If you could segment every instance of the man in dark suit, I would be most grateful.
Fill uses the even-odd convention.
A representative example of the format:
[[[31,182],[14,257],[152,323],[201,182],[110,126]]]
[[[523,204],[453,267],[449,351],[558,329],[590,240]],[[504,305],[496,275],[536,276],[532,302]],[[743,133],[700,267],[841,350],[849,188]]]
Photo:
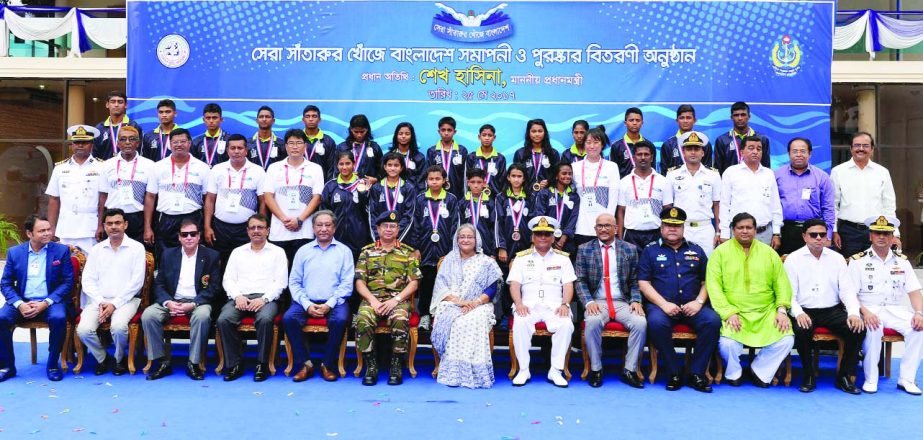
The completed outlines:
[[[623,382],[635,388],[643,388],[643,383],[635,374],[646,336],[647,324],[642,306],[637,277],[638,261],[638,250],[634,245],[615,238],[616,218],[605,212],[596,218],[595,228],[597,239],[579,246],[575,266],[577,279],[575,285],[578,297],[585,310],[585,336],[587,353],[591,363],[591,370],[588,381],[591,386],[598,387],[602,385],[601,334],[608,321],[618,321],[629,331],[628,343],[624,365],[620,378]]]
[[[180,247],[168,248],[162,255],[158,274],[155,280],[152,304],[145,309],[141,319],[148,350],[148,355],[154,362],[146,380],[155,380],[173,373],[165,354],[163,332],[163,325],[175,317],[188,316],[190,325],[190,346],[186,372],[189,377],[195,380],[203,380],[204,372],[199,366],[202,349],[207,342],[211,319],[212,303],[220,284],[219,252],[199,245],[200,235],[198,224],[192,219],[184,219],[181,224],[179,234]]]
[[[50,381],[61,381],[63,374],[58,362],[67,331],[67,316],[74,313],[73,309],[72,292],[74,284],[74,271],[68,246],[52,242],[51,224],[46,218],[33,215],[25,221],[24,226],[29,242],[9,248],[0,287],[7,303],[0,309],[0,383],[15,376],[16,372],[12,336],[13,325],[27,321],[40,320],[46,321],[50,329],[49,342],[49,354],[45,371]]]

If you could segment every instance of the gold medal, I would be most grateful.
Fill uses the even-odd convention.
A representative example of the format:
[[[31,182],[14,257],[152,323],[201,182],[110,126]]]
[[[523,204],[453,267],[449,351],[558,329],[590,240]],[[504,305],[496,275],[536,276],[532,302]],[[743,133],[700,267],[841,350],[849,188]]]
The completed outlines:
[[[541,189],[541,185],[539,182],[535,182],[532,186],[533,191],[536,192],[540,191]]]
[[[486,188],[482,191],[485,196],[489,197],[491,194],[491,192],[489,188]]]
[[[518,228],[515,228],[511,236],[512,240],[514,241],[518,241],[521,239],[521,235]]]
[[[446,181],[445,184],[445,188],[446,190],[450,190],[451,186],[450,182]]]
[[[365,182],[363,181],[357,185],[357,191],[360,192],[365,192],[368,188]]]

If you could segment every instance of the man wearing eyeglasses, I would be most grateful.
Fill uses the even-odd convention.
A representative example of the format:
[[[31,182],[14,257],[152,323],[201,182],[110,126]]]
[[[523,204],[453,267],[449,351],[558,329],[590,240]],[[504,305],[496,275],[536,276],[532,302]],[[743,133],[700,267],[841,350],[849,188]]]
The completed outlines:
[[[578,297],[585,309],[585,337],[587,353],[591,363],[588,381],[591,386],[598,387],[602,385],[602,330],[609,321],[620,322],[629,332],[624,368],[620,374],[621,381],[634,388],[643,388],[643,381],[635,374],[646,337],[647,323],[638,284],[638,248],[632,244],[616,238],[616,218],[610,214],[601,214],[596,219],[595,228],[597,239],[579,246],[576,262],[576,289]]]
[[[809,163],[813,146],[809,139],[797,137],[790,140],[788,144],[789,164],[776,169],[774,173],[779,192],[783,215],[783,221],[780,232],[781,243],[777,251],[781,255],[788,254],[803,247],[805,241],[801,238],[806,220],[821,218],[826,222],[828,232],[832,234],[835,221],[834,190],[828,174],[821,169]]]
[[[154,284],[152,304],[146,308],[141,318],[141,322],[148,351],[148,358],[154,360],[146,380],[155,380],[172,374],[172,368],[165,353],[163,327],[171,318],[185,316],[189,318],[190,331],[189,357],[185,373],[194,380],[204,380],[204,372],[199,364],[207,341],[211,320],[212,301],[219,289],[220,272],[219,253],[200,244],[200,232],[197,222],[192,219],[183,219],[177,235],[181,246],[166,249],[161,257],[160,267]]]
[[[265,173],[260,165],[247,160],[247,139],[239,134],[233,134],[228,138],[227,145],[228,161],[215,165],[209,174],[204,209],[204,237],[206,244],[219,252],[223,267],[227,264],[232,251],[248,242],[248,220],[253,214],[265,212],[262,185]]]
[[[104,204],[104,209],[119,209],[123,211],[126,224],[125,235],[138,242],[143,244],[144,222],[144,210],[145,192],[149,181],[153,174],[154,162],[138,153],[140,142],[140,133],[133,126],[126,126],[118,133],[118,142],[120,153],[106,161],[103,165],[104,188],[100,190],[100,195]],[[103,228],[101,223],[96,238],[102,239]]]
[[[100,134],[95,128],[84,125],[75,125],[67,129],[68,139],[70,143],[71,157],[56,164],[45,192],[49,196],[48,209],[48,220],[51,225],[52,236],[59,238],[61,243],[78,247],[87,253],[97,243],[96,234],[99,228],[99,214],[101,202],[99,193],[104,184],[102,177],[102,161],[92,156],[93,140]]]
[[[203,199],[210,170],[206,164],[190,155],[191,137],[187,129],[177,128],[170,133],[171,146],[173,153],[168,157],[155,163],[152,176],[148,181],[145,198],[144,213],[144,243],[155,246],[155,252],[159,261],[165,249],[179,245],[177,238],[180,224],[186,219],[191,219],[197,224],[202,224],[202,215]]]
[[[258,352],[257,363],[254,374],[254,381],[261,382],[268,378],[274,319],[278,311],[277,301],[287,284],[287,264],[284,251],[280,248],[267,241],[269,230],[269,220],[264,216],[257,213],[251,215],[245,224],[249,242],[233,250],[228,261],[223,280],[223,287],[229,299],[223,306],[216,322],[217,329],[221,336],[221,343],[224,349],[225,361],[224,381],[233,381],[243,374],[241,363],[241,340],[238,329],[244,317],[252,316],[256,327]],[[233,159],[234,140],[232,136],[230,151]]]
[[[846,263],[840,254],[826,247],[828,227],[824,219],[817,218],[804,221],[802,238],[805,245],[788,255],[784,264],[792,289],[791,317],[796,347],[800,356],[804,378],[799,390],[806,393],[811,392],[816,388],[813,352],[815,328],[823,327],[844,341],[844,351],[835,383],[836,388],[850,394],[861,394],[850,378],[856,374],[859,348],[865,336],[864,325],[860,315],[859,303],[855,292],[847,289],[845,284],[848,280]]]
[[[869,230],[863,223],[866,218],[881,215],[896,216],[896,198],[894,188],[889,171],[884,167],[871,160],[875,149],[874,139],[870,133],[858,132],[852,138],[850,151],[852,156],[850,160],[834,167],[830,176],[835,192],[836,223],[833,230],[833,244],[845,258],[870,248]],[[893,243],[897,248],[901,248],[900,231],[895,229]]]

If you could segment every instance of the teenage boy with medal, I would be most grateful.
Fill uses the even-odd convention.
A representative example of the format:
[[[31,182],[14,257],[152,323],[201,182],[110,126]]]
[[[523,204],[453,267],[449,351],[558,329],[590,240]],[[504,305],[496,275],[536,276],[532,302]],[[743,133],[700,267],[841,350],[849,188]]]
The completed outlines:
[[[613,143],[610,152],[610,160],[618,166],[620,178],[626,177],[636,165],[634,157],[634,149],[637,143],[646,140],[640,132],[643,125],[643,113],[638,107],[632,107],[626,110],[625,115],[624,124],[626,128],[626,133],[623,138]]]
[[[309,161],[321,166],[325,178],[336,173],[335,168],[334,158],[337,147],[335,142],[332,137],[325,133],[319,127],[321,120],[321,113],[318,107],[314,105],[308,105],[304,108],[302,121],[304,125],[304,132],[307,138],[306,155]]]
[[[481,143],[480,147],[468,154],[466,161],[466,170],[477,169],[486,170],[485,183],[486,187],[484,191],[486,195],[498,195],[505,182],[506,168],[506,160],[504,155],[500,154],[492,144],[496,138],[495,129],[491,124],[485,124],[479,128],[479,139]]]
[[[536,215],[542,215],[554,218],[559,224],[553,234],[555,238],[553,245],[555,249],[562,250],[573,255],[576,248],[574,237],[577,219],[579,214],[580,198],[576,191],[572,189],[573,175],[572,164],[561,161],[554,169],[554,175],[548,188],[542,189],[535,197],[535,203]]]
[[[735,102],[731,107],[731,119],[734,127],[726,134],[722,134],[715,140],[714,165],[722,176],[729,167],[744,162],[743,157],[744,138],[751,136],[758,136],[762,145],[763,155],[760,161],[763,167],[771,168],[770,145],[768,138],[755,132],[749,125],[750,113],[750,106],[744,102]]]
[[[463,198],[465,181],[465,159],[468,154],[467,149],[453,139],[456,132],[456,122],[454,118],[446,116],[440,119],[438,123],[438,129],[440,141],[428,149],[426,155],[427,163],[441,166],[446,172],[445,180],[446,180],[445,188],[458,198]]]
[[[482,240],[482,250],[485,255],[495,258],[497,250],[500,246],[501,237],[499,233],[496,199],[492,199],[486,187],[486,173],[484,169],[475,168],[467,170],[468,186],[469,190],[461,204],[461,213],[460,224],[470,223],[475,226]]]
[[[202,119],[206,126],[206,132],[192,139],[191,154],[198,159],[203,162],[210,168],[217,164],[228,160],[228,156],[226,148],[229,135],[220,128],[223,121],[222,108],[217,103],[209,103],[204,107]]]
[[[154,130],[143,134],[141,145],[139,152],[142,156],[154,162],[164,159],[171,154],[169,136],[172,130],[179,126],[175,124],[176,108],[175,103],[169,99],[163,99],[158,102],[157,107],[157,115],[160,123]]]
[[[271,107],[265,105],[259,108],[256,119],[258,130],[247,143],[248,157],[250,161],[258,165],[265,171],[271,163],[277,162],[285,159],[287,156],[282,140],[273,133],[272,128],[275,122],[274,111]]]
[[[441,165],[431,165],[426,172],[427,190],[416,196],[413,211],[413,231],[411,235],[411,245],[415,250],[414,255],[419,260],[422,277],[419,292],[419,310],[421,314],[420,329],[429,330],[430,320],[429,312],[438,261],[452,250],[452,238],[458,225],[458,198],[444,189],[446,172]]]

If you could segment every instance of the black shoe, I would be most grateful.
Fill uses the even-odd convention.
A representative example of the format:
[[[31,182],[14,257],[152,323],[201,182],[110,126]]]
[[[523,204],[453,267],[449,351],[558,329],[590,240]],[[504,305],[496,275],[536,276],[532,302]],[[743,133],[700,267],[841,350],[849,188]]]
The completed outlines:
[[[800,387],[799,386],[799,391],[805,393],[809,393],[815,391],[816,387],[816,382],[815,378],[813,374],[807,374],[804,378]]]
[[[620,380],[624,383],[634,388],[638,388],[639,389],[644,388],[644,384],[635,374],[635,373],[624,368],[620,375]]]
[[[146,380],[157,380],[172,374],[172,367],[167,361],[161,361],[156,364],[156,368],[152,368],[150,373],[147,375]]]
[[[366,366],[366,372],[363,378],[362,384],[366,386],[372,386],[377,384],[378,376],[378,370],[376,354],[373,352],[369,353],[363,353],[362,356],[364,362]]]
[[[602,370],[598,371],[590,371],[588,379],[589,386],[596,388],[601,387],[602,383]]]
[[[228,382],[233,381],[237,379],[243,375],[243,369],[239,364],[226,370],[223,377],[223,381]]]
[[[769,388],[770,384],[762,381],[751,369],[749,373],[751,381],[754,385],[760,388]]]
[[[191,362],[187,362],[186,371],[187,376],[194,380],[204,380],[204,374],[199,365]]]
[[[267,365],[263,363],[257,363],[254,374],[254,379],[253,377],[254,382],[261,382],[267,380],[269,370]]]
[[[112,371],[114,376],[120,376],[124,375],[128,373],[128,366],[127,359],[123,359],[115,363],[115,366]]]
[[[114,364],[114,359],[109,355],[107,354],[104,360],[98,363],[95,369],[94,374],[98,376],[105,374],[110,369],[110,365]]]
[[[743,374],[740,378],[736,379],[725,379],[725,383],[729,385],[734,387],[738,387],[741,386],[744,380]]]
[[[403,355],[394,353],[391,358],[390,372],[389,374],[388,385],[399,385],[403,383]]]
[[[666,391],[676,391],[682,388],[683,383],[680,375],[671,375],[666,385]]]
[[[48,368],[46,371],[46,375],[49,380],[55,382],[63,380],[63,374],[60,368],[55,367],[53,368]]]
[[[4,368],[0,369],[0,382],[2,382],[12,378],[16,376],[17,375],[17,371],[14,366],[9,368]]]
[[[848,376],[841,376],[836,379],[835,383],[835,387],[840,390],[853,395],[857,395],[861,394],[861,390],[858,389],[850,379]]]
[[[711,393],[713,391],[708,379],[704,375],[696,374],[691,374],[689,378],[688,382],[691,387],[697,391],[707,393]]]

